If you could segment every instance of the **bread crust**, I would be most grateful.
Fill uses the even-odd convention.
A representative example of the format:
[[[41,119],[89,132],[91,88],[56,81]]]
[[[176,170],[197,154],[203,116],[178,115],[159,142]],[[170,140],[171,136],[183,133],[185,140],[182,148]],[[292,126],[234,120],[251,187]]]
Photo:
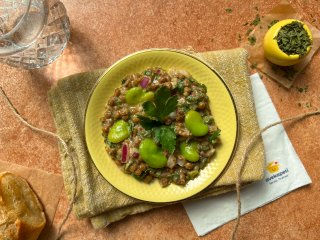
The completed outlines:
[[[17,240],[36,240],[39,236],[46,223],[45,215],[41,204],[36,195],[29,185],[27,181],[21,177],[9,172],[2,172],[0,175],[0,239]]]

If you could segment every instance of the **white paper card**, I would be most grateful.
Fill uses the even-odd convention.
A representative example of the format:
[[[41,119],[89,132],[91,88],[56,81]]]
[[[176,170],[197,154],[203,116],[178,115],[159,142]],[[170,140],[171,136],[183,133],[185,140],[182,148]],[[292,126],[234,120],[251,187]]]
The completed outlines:
[[[277,199],[293,190],[311,183],[311,180],[295,151],[282,125],[278,125],[271,128],[262,134],[266,157],[265,177],[262,181],[256,182],[241,190],[242,215]],[[236,218],[237,212],[236,193],[232,192],[214,197],[183,204],[192,223],[198,235],[202,236],[224,224]],[[258,74],[255,74],[250,77],[251,81],[256,111],[260,129],[268,125],[280,120],[279,116],[263,83]]]

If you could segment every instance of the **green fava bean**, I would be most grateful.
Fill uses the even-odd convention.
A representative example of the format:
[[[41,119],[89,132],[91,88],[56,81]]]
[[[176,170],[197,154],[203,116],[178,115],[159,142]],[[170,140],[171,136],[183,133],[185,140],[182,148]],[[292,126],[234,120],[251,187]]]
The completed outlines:
[[[209,127],[204,123],[200,113],[196,112],[198,111],[191,110],[187,112],[185,118],[185,124],[187,129],[195,136],[203,136],[207,134],[209,130]]]
[[[130,136],[130,127],[128,123],[123,120],[119,120],[113,124],[109,131],[108,136],[108,140],[112,143],[118,143],[124,140]]]
[[[149,92],[145,92],[140,99],[140,102],[152,101],[154,98],[154,93],[150,91]]]
[[[143,92],[142,88],[140,87],[134,87],[130,89],[126,92],[125,98],[126,96],[126,102],[130,105],[135,105],[141,102],[140,101],[140,100],[144,93]]]
[[[147,101],[152,101],[154,97],[154,93],[152,92],[146,92],[140,87],[134,87],[130,89],[126,92],[125,98],[126,96],[126,102],[130,105],[135,105],[139,103],[141,103]]]
[[[180,150],[182,154],[185,158],[187,160],[193,162],[197,162],[199,160],[198,145],[196,142],[188,143],[184,142],[180,144]]]
[[[140,143],[139,150],[140,155],[143,160],[152,168],[160,168],[165,167],[167,163],[167,159],[159,147],[155,144],[153,140],[149,138],[146,138]]]

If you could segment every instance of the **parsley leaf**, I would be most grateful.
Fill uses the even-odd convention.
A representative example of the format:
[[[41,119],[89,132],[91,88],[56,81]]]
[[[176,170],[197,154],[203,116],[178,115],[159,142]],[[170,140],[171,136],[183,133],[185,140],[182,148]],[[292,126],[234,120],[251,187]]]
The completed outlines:
[[[165,87],[160,87],[155,93],[154,97],[154,101],[158,109],[160,109],[164,108],[167,100],[171,95],[169,90]]]
[[[148,116],[157,118],[160,122],[161,121],[168,115],[176,109],[178,103],[178,99],[177,96],[171,96],[170,90],[165,87],[160,87],[155,93],[154,98],[154,102],[148,101],[143,103],[142,105],[145,112]]]
[[[152,117],[157,117],[157,111],[156,107],[154,103],[150,101],[146,101],[148,102],[144,102],[143,105],[144,110],[146,114]]]
[[[167,126],[162,126],[153,129],[154,135],[154,139],[156,142],[161,144],[163,150],[167,150],[171,155],[174,152],[176,144],[176,135],[174,131],[171,127]]]
[[[147,117],[139,115],[138,117],[140,120],[140,122],[141,126],[147,130],[151,130],[154,127],[161,126],[161,122],[160,122],[156,120],[151,119]]]
[[[165,107],[162,112],[160,116],[162,118],[166,117],[168,115],[176,109],[178,101],[177,96],[172,96],[174,97],[170,97],[167,101]]]

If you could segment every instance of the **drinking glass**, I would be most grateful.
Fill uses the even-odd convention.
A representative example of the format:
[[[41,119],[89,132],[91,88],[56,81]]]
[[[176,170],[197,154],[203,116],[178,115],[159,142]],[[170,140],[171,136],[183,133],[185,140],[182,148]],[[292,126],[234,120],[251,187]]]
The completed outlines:
[[[37,68],[48,65],[60,56],[66,46],[70,36],[70,25],[66,10],[63,4],[58,0],[0,0],[0,62],[16,67],[28,69]]]

